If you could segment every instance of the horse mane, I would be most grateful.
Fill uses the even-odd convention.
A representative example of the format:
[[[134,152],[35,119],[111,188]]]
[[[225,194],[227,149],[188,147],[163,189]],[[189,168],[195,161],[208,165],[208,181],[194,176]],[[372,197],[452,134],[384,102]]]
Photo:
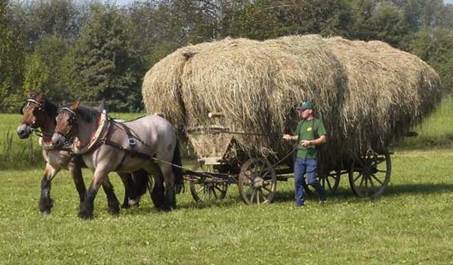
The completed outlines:
[[[46,96],[42,105],[43,110],[50,116],[52,117],[56,117],[58,112],[58,106],[54,103],[50,101]],[[38,92],[32,91],[30,93],[28,98],[30,99],[37,100],[38,94],[39,96]]]
[[[48,116],[55,117],[56,117],[58,112],[58,106],[49,100],[47,99],[45,99],[43,106],[44,111],[50,115]]]
[[[100,112],[99,109],[91,107],[83,106],[82,105],[77,108],[76,112],[82,120],[83,120],[88,123],[90,123],[94,121],[92,120],[96,120]]]

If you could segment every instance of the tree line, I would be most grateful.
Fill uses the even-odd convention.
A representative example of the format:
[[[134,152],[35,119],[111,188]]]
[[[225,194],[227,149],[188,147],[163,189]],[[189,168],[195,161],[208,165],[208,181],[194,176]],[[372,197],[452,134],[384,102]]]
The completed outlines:
[[[243,37],[260,40],[295,34],[320,34],[324,36],[341,36],[351,39],[384,41],[395,47],[415,54],[435,68],[441,76],[445,87],[453,89],[453,5],[445,5],[442,0],[224,0],[142,0],[119,6],[113,2],[61,0],[0,0],[0,112],[16,112],[29,91],[42,91],[56,102],[79,98],[86,102],[103,102],[110,111],[139,111],[143,109],[141,94],[141,83],[146,71],[155,63],[179,47],[228,37]]]

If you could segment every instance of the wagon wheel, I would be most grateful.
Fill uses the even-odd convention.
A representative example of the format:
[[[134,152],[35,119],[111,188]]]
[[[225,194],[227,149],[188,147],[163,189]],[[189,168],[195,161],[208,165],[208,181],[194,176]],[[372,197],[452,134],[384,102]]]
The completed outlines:
[[[354,194],[360,197],[378,197],[383,193],[390,180],[391,172],[391,160],[390,155],[387,151],[385,154],[378,154],[370,149],[366,155],[354,161],[349,171],[349,178],[350,186]]]
[[[341,175],[341,171],[339,170],[333,170],[335,171],[331,171],[329,174],[320,176],[318,177],[321,185],[324,189],[325,191],[331,193],[329,194],[333,194],[337,191],[339,184]]]
[[[317,176],[319,182],[322,186],[325,191],[331,194],[335,194],[338,188],[340,180],[341,174],[342,172],[339,170],[334,170],[336,171],[332,171],[327,175],[321,175],[321,174]],[[308,195],[312,195],[314,193],[313,189],[314,188],[310,186],[304,181],[303,185],[304,189]]]
[[[275,194],[277,181],[275,171],[269,161],[263,158],[251,158],[242,165],[238,182],[239,191],[244,202],[248,204],[257,203],[255,204],[267,203],[271,203]]]
[[[228,184],[225,180],[218,177],[214,177],[209,175],[209,173],[219,173],[215,170],[213,165],[207,165],[199,163],[193,168],[193,171],[206,172],[206,176],[200,177],[195,177],[190,180],[190,188],[191,194],[193,198],[197,203],[204,204],[208,204],[212,202],[219,201],[225,198],[228,188]]]

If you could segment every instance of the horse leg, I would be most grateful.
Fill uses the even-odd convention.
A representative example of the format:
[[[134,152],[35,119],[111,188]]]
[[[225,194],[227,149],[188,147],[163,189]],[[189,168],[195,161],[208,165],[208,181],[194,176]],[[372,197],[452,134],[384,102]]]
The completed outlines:
[[[162,174],[160,172],[156,172],[156,174],[154,174],[154,185],[150,197],[157,209],[166,211],[168,210],[165,203],[164,190],[164,186]]]
[[[119,206],[119,202],[114,191],[113,185],[111,183],[108,177],[109,176],[107,176],[102,183],[102,186],[107,198],[108,204],[108,209],[109,213],[114,215],[119,214],[120,209]]]
[[[119,174],[123,183],[125,190],[124,198],[122,206],[122,208],[128,209],[131,205],[129,203],[129,199],[131,196],[131,192],[133,188],[132,179],[130,174]]]
[[[170,210],[175,209],[176,207],[176,197],[175,178],[173,172],[173,170],[171,166],[166,164],[161,164],[160,167],[165,185],[165,195],[164,193],[166,207]]]
[[[140,169],[130,174],[130,178],[132,179],[132,189],[130,193],[129,200],[129,204],[138,206],[139,203],[142,195],[146,193],[146,192],[149,188],[150,182],[149,176],[147,171],[143,169]]]
[[[119,173],[118,173],[123,183],[125,190],[124,198],[123,202],[122,207],[123,208],[127,209],[131,207],[131,205],[129,201],[129,199],[133,197],[133,181],[132,176],[131,174]]]
[[[68,166],[68,168],[72,176],[74,183],[79,195],[80,204],[79,205],[79,210],[85,198],[86,194],[86,189],[82,174],[81,166],[79,162],[72,161]]]
[[[94,203],[95,198],[98,191],[101,185],[107,177],[108,172],[107,172],[102,169],[96,169],[91,183],[86,194],[85,200],[83,202],[79,212],[79,217],[83,219],[89,219],[93,217]]]
[[[39,203],[39,208],[41,213],[45,214],[49,214],[53,205],[53,201],[50,197],[51,182],[53,177],[58,173],[59,169],[56,169],[49,164],[47,162],[46,167],[41,182],[41,193]]]

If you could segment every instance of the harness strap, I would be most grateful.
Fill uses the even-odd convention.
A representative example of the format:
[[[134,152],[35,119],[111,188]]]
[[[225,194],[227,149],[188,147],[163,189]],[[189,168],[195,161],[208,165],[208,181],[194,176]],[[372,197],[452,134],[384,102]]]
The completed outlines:
[[[110,140],[111,134],[113,130],[111,125],[104,141],[100,141],[104,144],[113,147],[120,150],[124,152],[124,154],[122,158],[120,163],[116,166],[115,171],[119,170],[123,165],[128,154],[132,157],[136,157],[145,160],[153,160],[155,155],[151,155],[132,149],[125,148],[125,147],[120,144],[117,143]],[[126,133],[128,137],[128,139],[135,139],[127,126],[122,123],[118,123],[113,121],[109,121],[113,123],[114,123],[122,128]]]

